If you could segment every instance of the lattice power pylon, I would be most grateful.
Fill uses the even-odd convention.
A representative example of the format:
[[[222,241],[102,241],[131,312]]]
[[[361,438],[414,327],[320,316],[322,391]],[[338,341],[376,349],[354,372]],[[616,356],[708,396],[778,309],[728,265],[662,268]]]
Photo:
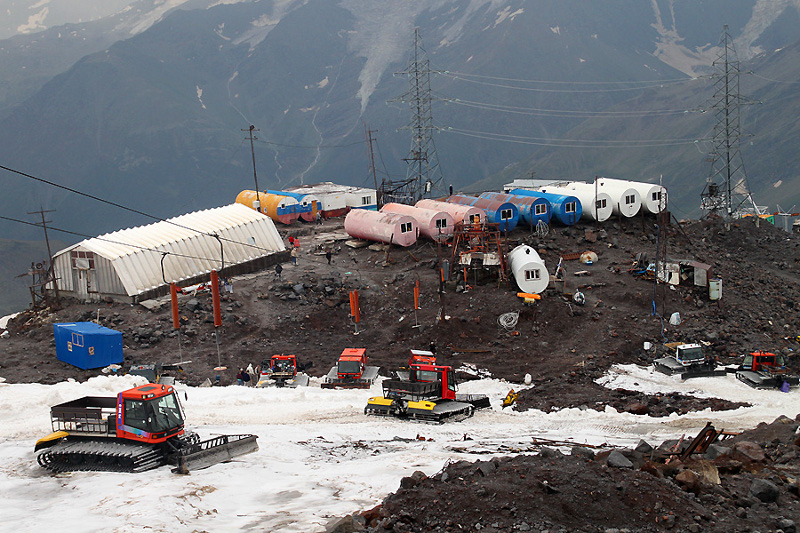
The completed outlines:
[[[714,94],[710,103],[715,116],[713,147],[707,159],[711,164],[705,187],[701,195],[701,209],[732,219],[746,213],[759,214],[760,210],[752,199],[739,146],[743,135],[740,120],[741,107],[753,103],[741,96],[739,83],[740,69],[733,42],[725,24],[719,47],[719,53],[712,65],[715,71],[712,77],[714,81]]]
[[[431,192],[442,187],[443,178],[432,134],[438,128],[433,123],[431,104],[436,99],[431,92],[430,75],[437,72],[430,69],[430,64],[420,38],[419,29],[415,27],[414,38],[414,51],[406,69],[395,74],[407,75],[409,83],[409,91],[391,101],[408,103],[411,110],[411,123],[401,128],[411,130],[412,136],[411,151],[406,159],[407,165],[406,187],[401,187],[406,195],[413,197],[413,201],[429,196]]]

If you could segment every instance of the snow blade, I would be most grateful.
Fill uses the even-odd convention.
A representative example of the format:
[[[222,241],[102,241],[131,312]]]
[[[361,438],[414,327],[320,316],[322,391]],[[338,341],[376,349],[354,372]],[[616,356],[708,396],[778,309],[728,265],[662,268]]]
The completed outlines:
[[[176,473],[187,474],[191,471],[206,468],[215,464],[229,461],[236,457],[258,451],[257,435],[247,434],[245,435],[223,435],[194,444],[180,450],[177,460],[176,467],[172,471]]]

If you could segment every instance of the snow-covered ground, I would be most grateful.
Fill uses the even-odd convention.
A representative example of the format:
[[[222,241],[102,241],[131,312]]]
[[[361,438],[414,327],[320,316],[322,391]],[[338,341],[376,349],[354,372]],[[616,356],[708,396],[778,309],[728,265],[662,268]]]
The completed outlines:
[[[141,378],[126,376],[96,377],[84,383],[68,382],[51,385],[0,383],[0,531],[40,531],[44,525],[84,532],[170,531],[174,532],[243,530],[305,532],[321,531],[329,518],[372,507],[398,487],[401,478],[419,469],[431,476],[451,460],[488,458],[471,452],[530,448],[532,437],[591,444],[632,445],[642,438],[652,443],[685,435],[692,438],[709,420],[719,429],[741,430],[783,415],[794,417],[799,409],[800,392],[756,391],[730,377],[700,378],[683,382],[676,376],[667,376],[633,365],[615,367],[602,381],[605,386],[652,392],[678,392],[753,403],[752,407],[724,412],[702,412],[664,418],[653,418],[615,412],[569,409],[547,414],[537,411],[517,413],[498,407],[511,385],[494,379],[464,383],[460,392],[489,394],[494,406],[463,422],[440,425],[421,424],[364,416],[363,409],[369,396],[380,394],[379,384],[371,390],[325,390],[317,386],[293,389],[258,389],[241,387],[185,388],[187,423],[204,437],[226,433],[256,433],[260,448],[258,452],[184,476],[172,474],[168,466],[142,474],[94,473],[52,474],[38,467],[33,452],[34,441],[50,432],[49,406],[86,395],[110,395],[142,383]]]

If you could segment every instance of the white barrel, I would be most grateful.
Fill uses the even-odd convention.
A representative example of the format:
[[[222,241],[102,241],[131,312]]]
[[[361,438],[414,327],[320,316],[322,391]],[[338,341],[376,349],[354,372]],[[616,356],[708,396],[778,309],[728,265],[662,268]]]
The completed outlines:
[[[708,282],[709,290],[709,296],[710,300],[720,300],[722,296],[722,278],[713,278]]]
[[[547,186],[540,188],[542,192],[564,195],[571,195],[576,197],[581,202],[582,208],[582,218],[591,221],[603,222],[609,219],[613,213],[613,200],[608,194],[598,190],[595,194],[595,185],[581,182],[572,182],[563,187]]]
[[[454,230],[454,218],[448,213],[440,210],[436,210],[396,203],[388,203],[381,208],[381,212],[388,213],[395,213],[410,216],[415,219],[421,235],[426,236],[436,241],[445,239],[452,235]]]
[[[453,218],[455,223],[462,222],[465,224],[484,224],[486,221],[486,214],[483,209],[475,207],[429,199],[424,199],[416,202],[416,207],[444,211],[450,214]]]
[[[354,209],[347,213],[344,223],[344,228],[348,235],[356,238],[375,241],[403,246],[410,246],[416,242],[418,233],[417,225],[413,218],[405,215],[390,213],[384,213],[363,209]]]
[[[639,193],[642,207],[646,213],[652,214],[656,214],[667,208],[667,189],[662,186],[648,183],[610,178],[600,178],[607,183],[613,183],[635,189]]]
[[[633,217],[640,211],[642,202],[640,193],[627,182],[620,182],[620,180],[611,180],[607,178],[597,178],[597,189],[607,194],[611,197],[614,204],[613,209],[614,214],[621,215],[625,217]]]
[[[507,257],[509,266],[514,277],[521,291],[532,294],[538,294],[544,291],[548,287],[549,281],[549,274],[544,263],[537,252],[529,246],[523,244],[516,247],[508,253]]]

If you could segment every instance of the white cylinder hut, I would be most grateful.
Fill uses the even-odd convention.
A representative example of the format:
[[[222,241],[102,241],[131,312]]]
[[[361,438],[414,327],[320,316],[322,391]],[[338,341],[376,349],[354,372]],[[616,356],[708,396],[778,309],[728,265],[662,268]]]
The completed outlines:
[[[362,209],[353,209],[347,213],[344,223],[344,229],[350,236],[361,239],[399,245],[406,247],[415,243],[418,236],[418,227],[413,217],[395,213],[386,213]]]
[[[544,291],[547,287],[549,283],[549,274],[544,263],[537,252],[529,246],[523,244],[516,247],[509,252],[507,256],[509,267],[521,291],[532,294],[538,294]]]
[[[451,214],[444,211],[412,206],[404,204],[394,203],[388,203],[381,208],[381,212],[388,213],[395,213],[410,216],[416,221],[420,234],[436,241],[443,240],[453,235],[454,225],[454,220]]]
[[[546,186],[541,188],[542,192],[567,195],[568,194],[577,197],[582,205],[582,218],[589,221],[603,222],[609,219],[613,213],[613,202],[611,196],[604,192],[599,191],[595,192],[595,185],[582,182],[574,182],[564,186]]]
[[[461,222],[465,224],[482,224],[486,222],[486,215],[483,209],[475,207],[457,204],[453,204],[437,200],[425,199],[416,202],[416,207],[430,209],[447,212],[453,217],[455,223]]]
[[[647,213],[652,214],[656,214],[667,208],[667,189],[660,185],[648,183],[610,178],[601,178],[603,182],[619,184],[621,186],[625,185],[636,190],[640,194],[642,209]]]
[[[640,193],[627,182],[619,183],[619,180],[608,180],[605,178],[597,178],[597,190],[608,194],[612,199],[614,204],[613,209],[613,213],[625,217],[633,217],[640,211],[642,203]]]

